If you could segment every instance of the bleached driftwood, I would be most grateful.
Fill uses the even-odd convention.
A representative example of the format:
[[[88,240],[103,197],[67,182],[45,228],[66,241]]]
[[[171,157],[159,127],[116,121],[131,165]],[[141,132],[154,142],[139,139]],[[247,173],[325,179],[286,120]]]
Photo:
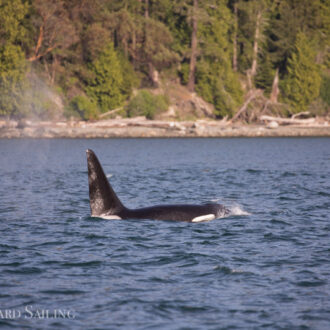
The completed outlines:
[[[123,107],[119,107],[119,108],[114,109],[107,112],[103,113],[99,115],[99,118],[103,118],[106,117],[106,116],[119,111],[123,109]]]
[[[315,123],[315,118],[302,119],[286,118],[276,117],[265,115],[264,115],[260,117],[260,120],[265,121],[274,121],[279,123],[280,124],[288,125],[293,124],[303,125],[307,125]]]
[[[303,115],[308,115],[311,113],[308,111],[303,111],[305,112],[300,112],[293,115],[292,116],[291,118],[294,119]]]

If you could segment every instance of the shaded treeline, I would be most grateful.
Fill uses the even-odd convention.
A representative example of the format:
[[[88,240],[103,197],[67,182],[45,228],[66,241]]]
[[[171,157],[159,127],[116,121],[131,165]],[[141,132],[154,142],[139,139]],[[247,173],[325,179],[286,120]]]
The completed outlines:
[[[263,97],[273,104],[283,104],[282,115],[308,110],[317,113],[328,112],[330,100],[330,2],[326,0],[181,0],[174,1],[166,0],[0,0],[0,115],[15,117],[33,116],[41,118],[58,117],[64,115],[75,115],[85,119],[97,117],[101,113],[131,104],[131,115],[137,114],[132,109],[132,102],[143,108],[157,102],[166,108],[166,98],[143,90],[132,96],[133,88],[160,88],[165,80],[186,85],[189,91],[195,92],[214,105],[216,117],[234,116],[252,92],[260,89]]]

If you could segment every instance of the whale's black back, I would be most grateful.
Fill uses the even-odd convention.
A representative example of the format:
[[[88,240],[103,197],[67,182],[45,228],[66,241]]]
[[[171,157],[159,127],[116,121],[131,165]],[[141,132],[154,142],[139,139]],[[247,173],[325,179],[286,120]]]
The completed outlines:
[[[168,205],[157,205],[149,207],[135,209],[133,210],[128,209],[124,209],[121,214],[121,218],[145,219],[168,220],[191,222],[192,220],[202,216],[209,215],[214,215],[214,218],[221,217],[227,214],[227,210],[222,205],[216,204],[204,204],[200,205],[186,204],[170,204]]]

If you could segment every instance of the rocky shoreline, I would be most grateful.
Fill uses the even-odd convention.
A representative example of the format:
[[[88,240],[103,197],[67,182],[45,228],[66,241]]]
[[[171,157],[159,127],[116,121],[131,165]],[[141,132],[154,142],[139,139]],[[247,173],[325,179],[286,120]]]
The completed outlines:
[[[131,119],[118,119],[93,122],[33,122],[27,121],[23,123],[10,121],[11,122],[0,122],[0,138],[4,139],[21,138],[149,138],[196,137],[304,137],[330,137],[330,125],[326,122],[319,123],[317,122],[307,125],[279,125],[272,123],[261,125],[230,124],[227,122],[211,120],[185,121],[184,122],[147,120],[138,118]]]

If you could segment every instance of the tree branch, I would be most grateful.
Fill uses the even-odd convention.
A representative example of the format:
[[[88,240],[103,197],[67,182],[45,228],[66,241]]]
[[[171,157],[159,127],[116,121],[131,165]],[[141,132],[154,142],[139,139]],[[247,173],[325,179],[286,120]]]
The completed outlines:
[[[50,52],[58,46],[56,44],[52,46],[47,48],[45,51],[45,52],[42,53],[31,57],[27,59],[28,61],[32,62],[39,59],[44,56],[48,53]]]

